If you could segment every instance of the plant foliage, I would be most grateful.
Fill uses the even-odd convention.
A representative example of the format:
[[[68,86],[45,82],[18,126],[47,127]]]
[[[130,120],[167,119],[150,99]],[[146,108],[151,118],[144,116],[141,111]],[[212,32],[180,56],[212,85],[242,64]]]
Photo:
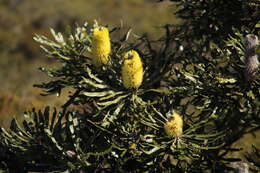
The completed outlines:
[[[2,128],[0,134],[0,148],[3,152],[1,169],[14,173],[13,162],[19,163],[16,169],[26,172],[30,171],[39,172],[167,172],[179,171],[184,172],[196,172],[227,171],[232,169],[228,163],[240,160],[236,158],[231,158],[226,155],[230,152],[237,150],[231,148],[231,144],[240,138],[249,130],[259,129],[260,102],[259,73],[253,81],[246,81],[244,74],[247,49],[243,42],[246,33],[255,33],[258,26],[253,17],[247,28],[240,19],[229,29],[224,29],[227,21],[220,18],[218,14],[222,8],[226,7],[226,3],[205,2],[203,7],[201,1],[180,1],[181,10],[176,13],[188,19],[181,25],[173,26],[168,24],[164,26],[165,32],[164,36],[155,40],[150,40],[146,35],[136,36],[131,43],[128,39],[131,35],[131,30],[126,31],[121,37],[116,39],[115,35],[124,28],[110,28],[111,50],[108,63],[97,66],[92,62],[93,38],[93,30],[104,27],[95,23],[92,27],[86,24],[64,34],[58,33],[51,29],[54,40],[37,34],[34,38],[39,43],[47,55],[60,61],[61,66],[54,69],[39,68],[53,79],[50,82],[34,85],[44,90],[43,95],[60,94],[64,88],[71,88],[73,92],[69,99],[61,108],[59,113],[55,108],[52,113],[48,107],[38,112],[34,110],[25,113],[25,119],[21,124],[13,120],[9,131]],[[140,55],[144,72],[141,87],[125,88],[122,78],[121,70],[125,60],[125,53],[134,50]],[[168,116],[174,109],[181,115],[183,126],[178,135],[169,136],[165,131],[165,124],[170,121]],[[210,24],[202,25],[203,18],[190,16],[196,11],[201,12],[197,15],[217,19],[209,20]],[[78,111],[71,111],[70,106],[82,105],[86,108],[84,113]],[[256,7],[250,2],[241,2],[244,7]],[[214,10],[207,11],[209,6]]]

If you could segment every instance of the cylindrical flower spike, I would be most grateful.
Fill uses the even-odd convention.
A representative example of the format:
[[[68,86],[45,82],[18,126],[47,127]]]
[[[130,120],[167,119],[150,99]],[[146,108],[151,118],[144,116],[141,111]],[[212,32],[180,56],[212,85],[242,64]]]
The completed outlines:
[[[258,56],[256,51],[258,44],[259,46],[259,41],[257,36],[252,34],[247,34],[245,38],[245,58],[246,56],[245,66],[246,66],[244,74],[247,81],[253,81],[255,77],[256,73],[257,74],[260,63],[259,64]]]
[[[100,67],[100,66],[108,64],[109,60],[109,55],[111,51],[111,45],[110,41],[109,32],[107,28],[103,27],[101,28],[94,28],[93,32],[92,47],[92,61],[95,66]]]
[[[168,121],[165,123],[164,128],[167,135],[171,137],[176,137],[176,138],[181,136],[183,131],[183,120],[181,116],[175,112],[172,113],[168,115],[167,114]]]
[[[139,55],[136,51],[132,50],[131,50],[127,52],[123,55],[122,78],[124,87],[128,89],[131,88],[138,88],[142,84],[143,78],[143,67],[141,59]]]

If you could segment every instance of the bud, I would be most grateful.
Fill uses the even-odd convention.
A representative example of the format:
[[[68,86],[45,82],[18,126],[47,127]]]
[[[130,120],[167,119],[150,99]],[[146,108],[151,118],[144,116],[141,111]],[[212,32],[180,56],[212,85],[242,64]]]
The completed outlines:
[[[76,156],[76,155],[75,151],[69,150],[67,151],[66,152],[67,156],[71,158],[75,158]]]
[[[180,137],[182,135],[183,129],[183,121],[181,116],[175,112],[172,113],[174,114],[168,115],[167,114],[168,121],[165,123],[164,128],[167,135],[171,137]]]
[[[143,76],[143,67],[141,59],[139,55],[136,51],[132,50],[130,50],[123,55],[124,61],[123,59],[122,74],[122,78],[124,87],[128,89],[129,88],[138,88],[142,84]]]
[[[107,28],[103,27],[101,28],[94,28],[93,32],[92,47],[92,60],[94,65],[98,67],[108,64],[109,60],[109,55],[111,51],[111,45],[110,41],[109,32]]]
[[[244,72],[246,80],[249,81],[255,80],[254,79],[254,78],[258,70],[259,64],[258,56],[256,52],[257,46],[259,45],[259,41],[257,36],[252,34],[247,34],[245,38],[245,59],[246,57],[245,64],[245,72]]]

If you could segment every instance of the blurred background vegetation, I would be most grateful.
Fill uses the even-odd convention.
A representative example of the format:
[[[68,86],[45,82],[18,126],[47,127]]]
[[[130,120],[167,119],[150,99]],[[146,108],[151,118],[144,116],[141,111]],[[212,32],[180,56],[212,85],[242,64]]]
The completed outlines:
[[[40,108],[47,105],[54,106],[59,106],[67,98],[64,94],[57,98],[53,96],[45,97],[40,96],[40,89],[33,88],[33,84],[42,82],[47,80],[46,76],[37,70],[40,66],[50,66],[56,63],[49,58],[46,58],[36,42],[32,39],[35,34],[41,34],[49,37],[49,28],[53,28],[57,31],[63,32],[69,26],[81,25],[86,22],[92,22],[96,19],[99,23],[106,24],[111,28],[120,25],[121,21],[125,26],[133,28],[133,33],[138,34],[147,33],[157,39],[162,31],[157,27],[167,23],[176,23],[180,22],[173,16],[174,7],[170,2],[156,3],[156,0],[108,0],[46,0],[42,1],[28,0],[0,0],[0,81],[1,85],[0,90],[0,126],[7,127],[12,117],[21,115],[24,111],[33,107]]]

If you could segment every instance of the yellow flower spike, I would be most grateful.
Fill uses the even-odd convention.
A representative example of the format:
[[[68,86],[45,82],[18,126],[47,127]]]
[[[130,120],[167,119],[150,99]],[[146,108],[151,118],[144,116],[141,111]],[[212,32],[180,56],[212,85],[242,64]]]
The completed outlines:
[[[103,65],[107,65],[109,61],[109,55],[111,51],[111,46],[109,34],[109,30],[107,28],[103,27],[101,28],[94,28],[93,32],[92,47],[92,60],[94,65],[98,67],[102,66]]]
[[[134,143],[130,145],[129,148],[129,149],[134,150],[136,150],[137,146],[138,145]]]
[[[124,87],[128,89],[130,88],[134,88],[134,89],[138,88],[142,84],[143,78],[143,67],[141,59],[139,55],[136,51],[132,50],[131,50],[127,52],[123,55],[122,78]]]
[[[168,120],[165,124],[164,127],[166,134],[171,137],[175,137],[177,138],[181,136],[183,131],[183,120],[181,116],[175,112],[174,111],[172,115],[171,113],[168,117],[167,115]]]

